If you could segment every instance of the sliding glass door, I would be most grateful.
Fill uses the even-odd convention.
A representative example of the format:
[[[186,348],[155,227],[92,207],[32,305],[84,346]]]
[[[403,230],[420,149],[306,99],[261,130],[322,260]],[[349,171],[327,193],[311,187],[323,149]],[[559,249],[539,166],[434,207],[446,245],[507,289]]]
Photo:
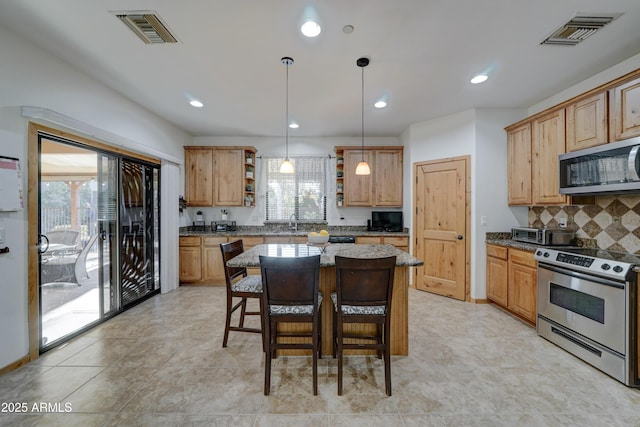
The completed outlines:
[[[46,351],[149,296],[159,291],[159,171],[158,166],[127,158],[88,146],[46,136],[39,136],[39,281],[40,303],[40,350]]]

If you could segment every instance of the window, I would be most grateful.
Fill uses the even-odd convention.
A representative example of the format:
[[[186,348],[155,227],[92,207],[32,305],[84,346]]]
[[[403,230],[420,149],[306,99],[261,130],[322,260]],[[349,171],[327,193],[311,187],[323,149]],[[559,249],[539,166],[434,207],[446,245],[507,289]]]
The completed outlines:
[[[266,188],[266,220],[276,221],[281,220],[287,220],[295,213],[297,220],[326,220],[326,200],[328,168],[328,157],[302,157],[290,158],[294,165],[295,174],[283,174],[279,172],[280,166],[284,158],[265,158]]]

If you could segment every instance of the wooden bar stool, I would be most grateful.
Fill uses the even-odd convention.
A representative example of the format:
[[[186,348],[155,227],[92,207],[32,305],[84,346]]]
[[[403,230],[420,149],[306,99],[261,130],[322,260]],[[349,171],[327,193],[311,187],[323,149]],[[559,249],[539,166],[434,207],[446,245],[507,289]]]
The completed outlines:
[[[226,262],[244,252],[242,239],[232,242],[220,244],[224,265],[227,296],[225,329],[223,341],[223,347],[227,347],[229,332],[234,331],[257,333],[262,334],[264,329],[261,298],[262,296],[262,281],[260,276],[254,275],[248,275],[246,267],[228,267]],[[255,315],[260,316],[261,328],[250,328],[244,326],[245,316],[250,316]],[[250,298],[258,299],[259,307],[258,311],[247,311],[247,300]],[[240,314],[239,321],[237,326],[231,326],[231,320],[232,314],[240,307]],[[240,298],[240,301],[233,305],[233,298]],[[262,336],[264,351],[264,335],[263,338]]]
[[[263,287],[263,311],[265,318],[264,324],[266,349],[265,354],[265,370],[264,395],[270,395],[271,362],[279,349],[304,349],[311,350],[312,358],[313,394],[317,396],[317,360],[321,355],[321,324],[320,307],[323,298],[319,291],[320,255],[310,257],[292,258],[260,256],[260,263]],[[311,323],[311,331],[293,331],[287,332],[277,329],[280,322],[303,323]],[[308,337],[308,341],[287,342],[289,337]]]
[[[385,390],[387,395],[391,397],[390,346],[390,313],[396,258],[395,256],[375,259],[351,258],[335,256],[336,270],[336,291],[330,295],[334,306],[333,318],[334,336],[333,356],[338,358],[338,395],[342,395],[343,383],[343,349],[372,349],[377,351],[379,358],[384,357],[385,380]],[[370,334],[344,331],[345,324],[375,324],[375,334]]]

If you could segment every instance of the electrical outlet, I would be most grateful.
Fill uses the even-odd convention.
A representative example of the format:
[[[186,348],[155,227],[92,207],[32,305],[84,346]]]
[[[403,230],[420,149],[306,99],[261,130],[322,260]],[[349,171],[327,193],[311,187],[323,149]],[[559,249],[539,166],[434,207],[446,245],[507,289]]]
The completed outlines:
[[[487,224],[487,216],[481,216],[480,218],[480,222],[482,226],[486,226]]]
[[[6,232],[5,228],[0,228],[0,244],[4,244],[6,239]]]

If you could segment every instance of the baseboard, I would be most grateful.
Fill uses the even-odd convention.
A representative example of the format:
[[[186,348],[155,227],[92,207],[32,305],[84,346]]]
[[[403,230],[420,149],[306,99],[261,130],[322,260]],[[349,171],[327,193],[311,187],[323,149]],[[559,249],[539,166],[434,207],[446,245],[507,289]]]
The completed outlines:
[[[470,302],[476,304],[489,304],[492,302],[485,298],[483,299],[477,299],[471,298]]]
[[[28,364],[30,361],[30,359],[28,355],[17,361],[14,362],[4,367],[0,368],[0,375],[13,371],[24,365]]]

